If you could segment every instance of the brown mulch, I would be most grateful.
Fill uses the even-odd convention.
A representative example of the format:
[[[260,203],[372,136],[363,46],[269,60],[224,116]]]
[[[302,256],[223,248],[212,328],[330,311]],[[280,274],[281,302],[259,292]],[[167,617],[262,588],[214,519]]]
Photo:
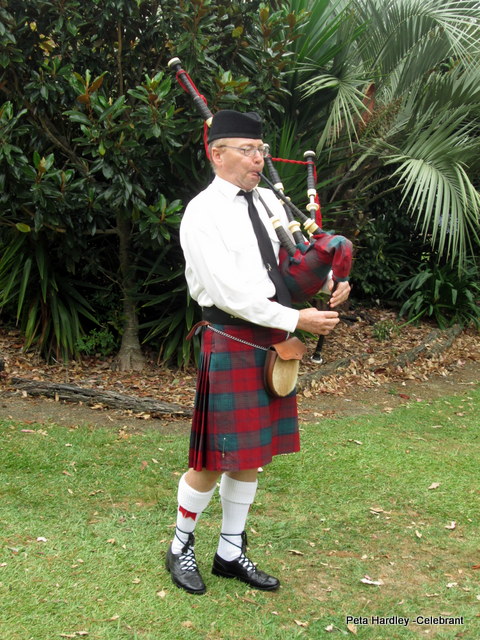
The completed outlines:
[[[342,322],[326,341],[323,352],[325,361],[320,368],[311,362],[305,363],[303,372],[316,392],[342,394],[354,387],[373,388],[390,383],[416,380],[424,382],[435,375],[445,376],[467,363],[480,363],[480,333],[473,328],[464,330],[454,327],[441,331],[434,323],[427,322],[411,325],[399,319],[394,311],[382,309],[369,309],[359,311],[357,323]],[[342,365],[337,371],[333,371],[340,361]],[[305,395],[309,394],[308,385],[305,385]]]
[[[419,353],[412,362],[395,363],[400,357],[410,353],[434,334],[441,337],[442,333],[431,323],[421,323],[416,326],[402,324],[394,311],[377,308],[358,308],[345,314],[346,318],[325,341],[322,353],[325,362],[320,365],[310,361],[317,340],[307,339],[309,353],[302,363],[300,374],[309,378],[309,384],[300,390],[299,401],[307,400],[313,395],[344,396],[360,389],[370,389],[393,382],[412,381],[425,381],[435,375],[444,376],[468,363],[480,363],[480,340],[478,331],[471,329],[462,331],[434,353],[427,349]],[[24,353],[19,332],[0,328],[0,357],[4,362],[4,371],[0,372],[0,394],[4,397],[26,393],[16,389],[12,382],[13,378],[68,384],[120,393],[136,397],[155,398],[184,407],[192,407],[195,390],[195,368],[180,371],[156,364],[154,354],[142,373],[113,371],[112,359],[88,358],[69,363],[47,364],[33,352]],[[328,375],[323,374],[333,363],[343,362],[342,367]],[[148,414],[136,417],[148,418]],[[92,406],[98,410],[102,406]],[[317,371],[321,375],[316,379]]]

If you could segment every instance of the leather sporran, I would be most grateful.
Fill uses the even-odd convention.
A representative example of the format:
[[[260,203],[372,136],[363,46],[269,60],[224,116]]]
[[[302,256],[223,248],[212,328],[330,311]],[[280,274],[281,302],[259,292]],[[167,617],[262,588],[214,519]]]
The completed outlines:
[[[290,394],[295,388],[297,381],[300,362],[306,351],[306,347],[297,337],[291,337],[286,340],[271,346],[267,352],[264,370],[264,382],[267,392],[274,397],[284,397]]]

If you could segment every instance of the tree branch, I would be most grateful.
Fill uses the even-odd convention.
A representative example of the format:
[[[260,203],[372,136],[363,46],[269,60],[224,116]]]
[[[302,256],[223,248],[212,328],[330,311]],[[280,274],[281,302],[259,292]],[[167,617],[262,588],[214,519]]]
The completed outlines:
[[[20,89],[18,78],[14,71],[12,73],[15,85],[15,94],[19,96],[34,122],[39,123],[43,132],[51,141],[55,146],[59,148],[70,158],[73,163],[84,176],[88,176],[88,165],[78,157],[68,144],[66,140],[62,140],[62,137],[48,117],[37,115],[35,107],[28,101]],[[7,96],[11,92],[2,85],[1,88]]]
[[[124,95],[124,85],[122,63],[122,51],[123,47],[122,30],[122,26],[120,20],[117,24],[117,63],[119,78],[119,95]]]

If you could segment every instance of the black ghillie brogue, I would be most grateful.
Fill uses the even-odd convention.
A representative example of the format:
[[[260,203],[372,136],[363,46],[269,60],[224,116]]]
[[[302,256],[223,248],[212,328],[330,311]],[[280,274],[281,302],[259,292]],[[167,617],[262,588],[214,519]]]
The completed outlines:
[[[279,588],[280,584],[278,579],[265,573],[257,568],[251,560],[246,557],[245,553],[247,545],[246,533],[242,531],[242,544],[240,557],[231,561],[227,561],[223,559],[217,554],[215,555],[212,570],[212,574],[227,578],[235,578],[249,585],[253,588],[266,591],[273,591]]]
[[[195,541],[194,536],[191,532],[180,554],[173,554],[171,550],[171,545],[168,550],[166,558],[166,569],[170,573],[173,583],[177,586],[192,594],[202,594],[206,592],[206,587],[200,574],[198,569],[194,552],[194,545]]]

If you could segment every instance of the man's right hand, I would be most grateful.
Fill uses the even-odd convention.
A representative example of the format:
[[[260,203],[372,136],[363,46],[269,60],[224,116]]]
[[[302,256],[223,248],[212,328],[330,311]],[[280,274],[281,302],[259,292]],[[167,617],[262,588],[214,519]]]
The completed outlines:
[[[338,312],[329,310],[322,311],[312,308],[301,309],[299,313],[299,318],[296,329],[307,331],[314,334],[321,335],[328,335],[335,327],[339,321],[339,316]]]

